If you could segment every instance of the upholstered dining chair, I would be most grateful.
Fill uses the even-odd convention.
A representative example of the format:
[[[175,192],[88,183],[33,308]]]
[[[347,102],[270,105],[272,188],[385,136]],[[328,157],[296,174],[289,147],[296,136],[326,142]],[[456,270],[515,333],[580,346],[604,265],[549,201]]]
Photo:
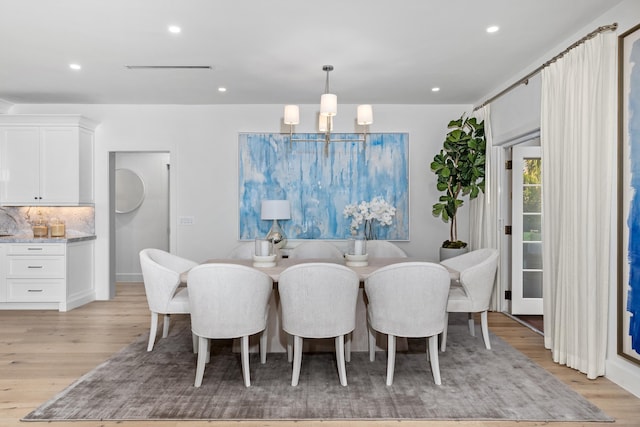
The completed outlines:
[[[301,243],[292,249],[289,255],[289,258],[294,258],[301,259],[299,258],[320,259],[344,259],[343,253],[334,245],[328,242],[320,241],[309,241]]]
[[[369,258],[380,258],[384,257],[389,258],[400,258],[407,257],[406,252],[391,242],[382,240],[368,240],[366,246],[366,247]]]
[[[260,333],[260,363],[266,363],[266,330],[270,296],[272,291],[273,281],[267,274],[251,267],[233,264],[205,264],[191,269],[188,278],[189,299],[191,314],[191,332],[198,337],[198,354],[194,387],[201,387],[205,366],[210,356],[210,339],[241,338],[241,358],[242,372],[245,386],[250,387],[249,354],[249,336]]]
[[[468,313],[468,323],[471,336],[475,336],[475,327],[473,313],[481,313],[481,330],[486,349],[491,349],[488,327],[488,310],[497,272],[499,253],[497,249],[485,248],[472,251],[440,262],[440,264],[452,270],[459,272],[459,279],[452,281],[449,293],[447,308],[447,314],[453,312],[463,312]],[[446,325],[441,340],[441,351],[446,351],[447,329]]]
[[[233,259],[246,259],[251,260],[255,252],[255,242],[251,241],[252,242],[245,242],[238,245],[229,253],[228,258]]]
[[[139,256],[148,305],[151,312],[151,322],[149,339],[147,351],[152,351],[154,345],[157,332],[159,314],[164,314],[163,339],[168,336],[171,314],[189,314],[189,307],[188,290],[184,287],[178,289],[188,270],[198,265],[197,263],[180,257],[159,249],[148,248],[140,251]],[[194,338],[194,351],[197,351],[197,344]]]
[[[365,280],[365,291],[368,299],[367,316],[369,331],[369,344],[370,360],[375,360],[375,331],[388,334],[387,365],[386,385],[390,386],[393,382],[395,366],[396,336],[412,338],[426,337],[431,369],[435,384],[441,384],[438,354],[438,335],[445,329],[447,300],[450,281],[449,272],[439,264],[424,262],[408,262],[389,265],[374,272]]]
[[[293,361],[292,386],[298,385],[301,366],[303,342],[303,338],[335,338],[335,349],[340,385],[347,386],[345,359],[344,336],[355,329],[356,311],[356,302],[359,285],[358,275],[346,266],[330,263],[316,263],[312,262],[295,265],[287,268],[279,276],[278,287],[281,301],[283,330],[294,337],[293,344]]]

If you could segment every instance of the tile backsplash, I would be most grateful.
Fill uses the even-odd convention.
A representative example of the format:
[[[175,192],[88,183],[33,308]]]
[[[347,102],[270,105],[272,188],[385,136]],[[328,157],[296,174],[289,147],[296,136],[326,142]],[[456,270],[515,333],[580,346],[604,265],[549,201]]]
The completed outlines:
[[[65,221],[67,233],[91,234],[95,234],[95,220],[94,207],[51,207],[24,206],[20,207],[0,207],[0,232],[10,234],[27,234],[32,233],[31,224],[41,217],[48,223],[51,218],[58,218]]]

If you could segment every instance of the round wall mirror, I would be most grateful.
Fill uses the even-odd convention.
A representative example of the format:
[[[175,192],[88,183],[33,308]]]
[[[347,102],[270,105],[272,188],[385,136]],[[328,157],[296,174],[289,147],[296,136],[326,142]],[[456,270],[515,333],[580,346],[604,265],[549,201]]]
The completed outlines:
[[[145,196],[145,187],[144,182],[138,174],[129,169],[115,169],[115,207],[116,213],[129,213],[139,208],[143,201]]]

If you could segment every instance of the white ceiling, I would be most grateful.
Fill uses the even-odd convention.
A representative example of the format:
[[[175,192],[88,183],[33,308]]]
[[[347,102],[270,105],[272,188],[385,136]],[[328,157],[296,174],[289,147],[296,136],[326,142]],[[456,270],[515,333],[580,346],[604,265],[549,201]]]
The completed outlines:
[[[621,1],[616,0],[327,0],[314,2],[303,0],[0,0],[0,98],[12,103],[187,104],[317,104],[325,84],[324,64],[335,65],[331,77],[331,91],[337,94],[340,103],[403,104],[471,104],[515,76],[534,61]],[[208,65],[214,70],[128,70],[125,65]],[[172,24],[182,27],[181,34],[170,34],[166,29]],[[500,31],[491,35],[484,31],[490,25],[499,25]],[[74,62],[83,65],[80,71],[69,70],[68,64]],[[228,88],[226,93],[218,93],[219,85]],[[437,94],[430,90],[435,86],[442,88]]]

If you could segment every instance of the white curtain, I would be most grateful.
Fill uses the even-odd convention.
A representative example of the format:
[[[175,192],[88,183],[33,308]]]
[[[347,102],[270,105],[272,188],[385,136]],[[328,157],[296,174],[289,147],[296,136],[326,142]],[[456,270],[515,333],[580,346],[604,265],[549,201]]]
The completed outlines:
[[[497,150],[492,145],[492,138],[490,122],[490,106],[487,105],[476,111],[474,115],[478,121],[484,120],[486,147],[485,178],[485,191],[476,198],[469,201],[470,210],[469,215],[469,242],[470,250],[482,248],[494,248],[500,250],[499,244],[498,215],[498,197],[499,169],[494,167]],[[499,308],[498,291],[500,287],[500,276],[499,272],[496,276],[496,284],[492,298],[490,309],[495,310]]]
[[[611,184],[614,177],[615,141],[615,33],[603,33],[575,48],[542,71],[541,128],[543,199],[543,285],[545,346],[551,350],[554,361],[586,373],[590,379],[604,374],[607,339],[610,227],[612,204]]]

